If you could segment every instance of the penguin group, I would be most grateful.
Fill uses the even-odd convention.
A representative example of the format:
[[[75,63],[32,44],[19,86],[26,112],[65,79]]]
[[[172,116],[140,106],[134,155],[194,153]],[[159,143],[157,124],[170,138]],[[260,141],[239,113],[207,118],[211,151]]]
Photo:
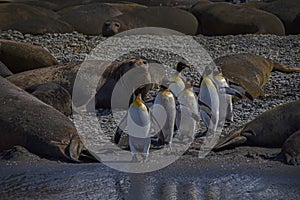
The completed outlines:
[[[141,155],[144,161],[148,157],[151,144],[165,147],[171,149],[173,138],[176,137],[180,140],[186,142],[192,142],[194,139],[198,121],[203,120],[207,130],[199,135],[204,136],[208,133],[216,131],[217,127],[224,125],[225,119],[229,124],[233,119],[232,95],[242,99],[243,95],[240,91],[228,86],[227,80],[223,76],[221,69],[215,66],[208,66],[205,70],[197,90],[192,80],[185,81],[181,72],[190,66],[181,61],[176,64],[176,71],[172,73],[169,77],[163,79],[158,92],[154,100],[153,105],[149,108],[142,99],[139,92],[143,86],[137,89],[133,95],[133,100],[129,107],[128,112],[126,116],[127,120],[123,120],[122,128],[118,128],[115,134],[115,142],[117,144],[127,124],[127,128],[129,137],[128,142],[133,161],[137,161],[137,155]]]

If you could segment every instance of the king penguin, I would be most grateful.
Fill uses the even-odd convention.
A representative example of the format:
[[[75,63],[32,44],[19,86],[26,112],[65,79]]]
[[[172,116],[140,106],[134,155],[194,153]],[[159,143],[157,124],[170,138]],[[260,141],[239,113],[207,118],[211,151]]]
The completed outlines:
[[[225,92],[226,91],[221,91],[222,89],[227,90],[225,89],[230,87],[229,86],[227,82],[220,69],[219,68],[219,73],[217,73],[214,75],[214,79],[218,87],[220,92],[219,95],[220,100],[219,98],[220,103],[219,108],[219,119],[220,117],[219,123],[222,123],[219,125],[223,126],[223,122],[230,124],[232,121],[233,123],[233,112],[232,95]],[[238,94],[235,95],[238,96]]]
[[[132,161],[137,161],[137,156],[138,154],[142,155],[144,161],[145,160],[146,160],[149,154],[149,152],[151,140],[149,132],[150,132],[150,116],[148,107],[143,102],[141,97],[141,93],[139,93],[134,99],[134,100],[130,105],[128,112],[127,119],[127,126],[129,137],[129,145],[132,156]]]
[[[159,132],[161,131],[162,135],[162,139],[161,143],[168,147],[172,148],[171,147],[172,140],[173,138],[175,121],[176,113],[176,107],[175,98],[173,94],[168,88],[167,84],[162,84],[158,93],[154,101],[153,107],[152,110],[152,115],[158,123],[156,124],[160,127],[155,127],[156,132],[160,133]]]
[[[214,81],[214,76],[220,73],[213,68],[215,67],[209,66],[204,72],[202,81],[201,81],[200,85],[200,89],[198,97],[199,106],[203,104],[208,106],[210,110],[210,113],[200,108],[200,116],[206,127],[206,133],[209,131],[215,132],[217,129],[219,121],[219,108],[220,104],[219,97],[219,92],[217,87]]]
[[[213,80],[219,92],[219,99],[220,103],[219,108],[220,106],[219,115],[219,122],[221,126],[223,126],[224,122],[229,125],[233,120],[233,111],[232,96],[235,96],[241,99],[244,95],[248,96],[247,94],[243,93],[240,92],[246,90],[237,90],[234,88],[229,87],[229,85],[226,79],[223,75],[222,70],[220,67],[215,66],[213,74],[214,74]]]
[[[186,138],[190,140],[191,142],[194,138],[196,129],[196,124],[199,119],[200,119],[198,111],[198,103],[197,98],[193,90],[193,84],[190,80],[185,83],[185,88],[179,95],[177,99],[179,106],[176,119],[176,127],[178,128],[179,136],[179,137],[183,139]]]
[[[185,89],[185,82],[181,74],[182,70],[183,70],[189,66],[184,63],[184,62],[181,61],[177,63],[176,68],[176,72],[173,73],[169,78],[170,83],[169,87],[168,87],[171,92],[176,96],[174,97],[178,97],[181,92]]]

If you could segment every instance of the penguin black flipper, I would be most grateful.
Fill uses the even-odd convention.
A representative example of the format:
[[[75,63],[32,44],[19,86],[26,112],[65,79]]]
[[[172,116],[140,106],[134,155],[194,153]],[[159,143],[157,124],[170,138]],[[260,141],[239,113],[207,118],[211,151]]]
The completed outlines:
[[[242,94],[250,100],[253,101],[254,99],[252,95],[243,87],[232,82],[229,82],[230,88],[235,89],[237,92],[238,90],[240,94]]]
[[[154,135],[157,137],[157,140],[154,142],[152,143],[156,146],[159,146],[163,144],[164,144],[164,136],[162,132],[162,128],[157,120],[149,108],[147,109],[149,109],[150,119],[151,123],[155,124],[154,125],[154,127],[158,127],[159,130],[157,134]],[[155,131],[156,133],[156,130]]]
[[[122,131],[126,128],[127,124],[127,119],[128,111],[125,116],[122,119],[119,124],[119,126],[118,126],[114,136],[114,140],[115,144],[118,144],[124,132]]]
[[[210,107],[199,99],[198,100],[199,109],[202,110],[207,113],[207,114],[211,119],[212,115],[212,111]]]
[[[196,86],[195,84],[193,87],[193,92],[194,92],[196,96],[198,96],[200,92],[200,86],[198,85]]]
[[[222,94],[226,94],[230,95],[235,96],[241,99],[243,98],[243,95],[240,93],[241,92],[233,88],[227,87],[222,87],[222,89],[221,87],[219,91],[221,95]]]

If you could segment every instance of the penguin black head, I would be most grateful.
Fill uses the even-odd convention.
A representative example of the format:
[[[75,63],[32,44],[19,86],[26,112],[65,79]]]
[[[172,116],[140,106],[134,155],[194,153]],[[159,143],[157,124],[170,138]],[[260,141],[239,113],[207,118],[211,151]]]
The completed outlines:
[[[179,61],[176,66],[176,71],[180,73],[180,72],[186,68],[190,68],[189,64],[188,66],[184,61]]]
[[[168,86],[164,85],[160,85],[160,90],[167,89],[168,89]]]
[[[137,88],[132,90],[132,94],[129,101],[129,107],[130,105],[134,100],[137,96],[141,94],[142,96],[144,86],[141,86]]]

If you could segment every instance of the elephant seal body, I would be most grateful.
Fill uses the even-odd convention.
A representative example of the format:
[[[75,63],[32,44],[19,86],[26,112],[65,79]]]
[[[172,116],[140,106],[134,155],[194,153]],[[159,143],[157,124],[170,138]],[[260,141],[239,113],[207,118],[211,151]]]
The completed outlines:
[[[214,147],[215,150],[219,150],[231,147],[242,145],[256,146],[271,147],[282,147],[282,152],[288,164],[300,164],[300,100],[298,100],[293,102],[281,105],[271,110],[265,112],[253,120],[247,123],[241,127],[231,133],[221,141]]]
[[[111,108],[112,103],[119,108],[128,108],[129,102],[125,102],[123,101],[129,97],[128,94],[132,94],[133,90],[140,86],[139,83],[151,83],[151,76],[149,70],[149,66],[147,61],[139,58],[133,58],[120,62],[115,62],[108,66],[106,70],[103,73],[97,86],[97,91],[95,97],[95,108]],[[150,84],[144,87],[143,86],[141,93],[144,98],[146,94],[153,86],[152,84]],[[113,97],[115,101],[111,101]],[[126,77],[124,75],[127,73]]]
[[[141,4],[130,2],[110,2],[112,3],[108,2],[110,3],[103,3],[105,4],[116,8],[122,12],[123,13],[129,12],[133,10],[142,8],[146,8],[147,6]]]
[[[229,55],[218,58],[214,60],[217,66],[221,66],[223,75],[231,82],[238,85],[242,86],[254,99],[264,94],[262,87],[267,83],[271,71],[275,70],[288,73],[293,72],[300,72],[300,68],[292,66],[288,66],[265,58],[257,55],[247,53],[245,54],[239,54]]]
[[[68,63],[70,64],[62,65],[58,65],[31,70],[15,74],[8,77],[7,78],[8,80],[17,86],[23,89],[36,85],[48,83],[55,83],[59,84],[65,88],[70,94],[72,94],[73,86],[75,79],[81,63]]]
[[[300,32],[300,28],[299,24],[297,24],[295,20],[298,14],[299,16],[300,12],[300,4],[299,0],[276,0],[265,4],[257,8],[273,14],[277,16],[283,23],[285,27],[286,33],[286,35],[293,34],[299,34]]]
[[[214,3],[209,1],[199,1],[198,3],[194,4],[190,10],[197,18],[199,23],[199,28],[197,34],[202,34],[211,36],[222,35],[232,35],[252,33],[253,34],[269,34],[284,35],[285,33],[284,25],[282,23],[276,16],[270,13],[260,10],[253,8],[237,5],[231,3],[219,2]]]
[[[113,18],[108,20],[103,24],[102,31],[103,36],[111,36],[124,31],[136,28],[147,27],[159,27],[166,28],[174,30],[190,35],[195,35],[198,27],[198,23],[196,18],[190,13],[186,11],[179,9],[167,7],[150,7],[148,8],[142,8],[130,11],[122,15]]]
[[[58,12],[58,13],[62,15],[60,19],[60,20],[64,21],[73,26],[75,30],[81,33],[88,35],[97,35],[101,34],[102,29],[101,25],[104,23],[107,18],[115,17],[116,16],[122,14],[117,8],[101,3],[91,3],[93,4],[83,5],[78,5],[67,8],[64,9]]]
[[[17,42],[8,40],[2,40],[1,38],[0,43],[0,59],[7,67],[12,73],[17,73],[25,71],[39,68],[46,67],[58,64],[58,61],[47,51],[41,47],[36,46],[28,43]]]
[[[34,85],[24,90],[28,92],[32,95],[36,97],[45,103],[53,107],[62,113],[67,116],[70,116],[72,113],[72,101],[70,93],[65,89],[63,87],[56,83],[44,83],[46,84],[42,84]]]
[[[23,146],[31,152],[40,156],[56,160],[69,161],[80,161],[82,155],[85,148],[75,127],[69,119],[60,112],[37,99],[23,90],[17,87],[8,81],[1,77],[0,78],[0,114],[0,128],[1,126],[0,135],[0,151],[9,149],[16,145]]]

